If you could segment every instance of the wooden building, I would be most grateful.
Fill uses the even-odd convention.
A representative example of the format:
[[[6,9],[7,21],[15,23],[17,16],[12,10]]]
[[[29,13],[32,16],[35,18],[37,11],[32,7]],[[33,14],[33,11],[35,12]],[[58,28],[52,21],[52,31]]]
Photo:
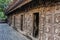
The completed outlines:
[[[8,17],[8,22],[10,25],[12,27],[19,32],[28,37],[32,40],[60,40],[60,1],[58,0],[14,0],[10,6],[8,6],[8,7],[5,12],[5,13]]]

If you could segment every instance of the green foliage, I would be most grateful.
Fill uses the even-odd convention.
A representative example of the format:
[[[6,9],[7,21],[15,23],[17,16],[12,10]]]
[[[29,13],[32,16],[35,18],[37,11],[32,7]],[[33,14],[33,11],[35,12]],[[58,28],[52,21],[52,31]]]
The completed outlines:
[[[8,18],[4,15],[4,8],[8,6],[9,2],[13,1],[11,0],[0,0],[0,19],[6,20],[4,19]]]
[[[8,5],[9,1],[10,0],[0,0],[0,7],[2,10],[2,12],[4,8]]]
[[[7,18],[2,11],[1,13],[0,11],[0,18],[1,20],[5,20]]]

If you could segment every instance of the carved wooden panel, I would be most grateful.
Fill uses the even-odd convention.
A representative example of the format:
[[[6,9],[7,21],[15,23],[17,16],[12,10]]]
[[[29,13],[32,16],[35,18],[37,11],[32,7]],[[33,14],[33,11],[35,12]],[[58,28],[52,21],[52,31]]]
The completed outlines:
[[[28,35],[32,35],[32,31],[33,27],[31,26],[33,26],[33,22],[32,18],[33,18],[32,14],[25,14],[25,21],[24,19],[25,23],[25,26],[24,24],[25,28],[23,29],[25,29]]]
[[[60,13],[57,13],[54,15],[55,19],[54,18],[55,23],[56,23],[60,24]]]
[[[46,14],[46,23],[51,24],[52,22],[52,14],[48,14],[47,16]]]
[[[60,13],[56,13],[54,14],[46,14],[46,20],[45,18],[46,22],[46,25],[45,23],[44,30],[42,31],[44,31],[43,35],[45,36],[43,40],[45,39],[46,40],[60,40]],[[54,20],[54,23],[51,22]]]

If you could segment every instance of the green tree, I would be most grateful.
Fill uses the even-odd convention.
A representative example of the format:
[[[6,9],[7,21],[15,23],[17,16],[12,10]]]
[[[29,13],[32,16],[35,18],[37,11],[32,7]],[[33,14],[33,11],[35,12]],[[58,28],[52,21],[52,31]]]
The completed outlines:
[[[4,10],[8,5],[11,1],[14,1],[12,0],[0,0],[0,19],[6,19],[7,18],[4,14]]]

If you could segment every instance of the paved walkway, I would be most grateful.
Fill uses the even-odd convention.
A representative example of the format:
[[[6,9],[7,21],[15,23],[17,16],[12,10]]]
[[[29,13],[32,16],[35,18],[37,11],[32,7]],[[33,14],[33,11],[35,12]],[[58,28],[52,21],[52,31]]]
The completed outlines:
[[[28,39],[21,34],[17,32],[12,28],[8,26],[9,25],[4,23],[3,25],[3,23],[1,24],[0,22],[0,40],[26,40]]]

